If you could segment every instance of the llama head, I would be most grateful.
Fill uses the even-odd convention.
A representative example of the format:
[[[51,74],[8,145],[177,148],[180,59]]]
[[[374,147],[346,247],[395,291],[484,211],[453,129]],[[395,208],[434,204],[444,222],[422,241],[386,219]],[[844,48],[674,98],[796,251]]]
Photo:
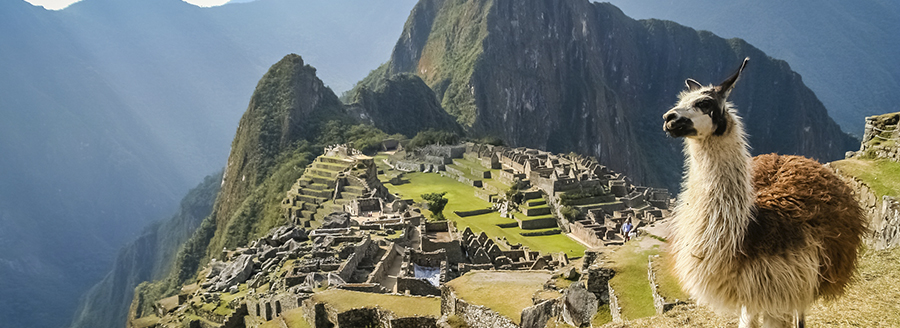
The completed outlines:
[[[685,80],[686,89],[679,94],[677,104],[663,115],[665,121],[663,128],[668,134],[674,137],[684,137],[701,139],[723,135],[734,121],[733,113],[729,112],[728,96],[750,58],[745,58],[738,70],[719,85],[715,86],[704,86],[692,79]]]

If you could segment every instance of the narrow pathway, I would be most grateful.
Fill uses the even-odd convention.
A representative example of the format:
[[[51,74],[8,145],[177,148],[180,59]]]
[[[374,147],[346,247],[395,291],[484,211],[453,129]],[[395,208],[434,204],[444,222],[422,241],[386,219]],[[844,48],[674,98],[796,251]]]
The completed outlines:
[[[402,265],[403,257],[398,255],[394,259],[386,269],[385,279],[379,283],[388,290],[395,293],[397,292],[396,288],[397,278],[400,272]]]

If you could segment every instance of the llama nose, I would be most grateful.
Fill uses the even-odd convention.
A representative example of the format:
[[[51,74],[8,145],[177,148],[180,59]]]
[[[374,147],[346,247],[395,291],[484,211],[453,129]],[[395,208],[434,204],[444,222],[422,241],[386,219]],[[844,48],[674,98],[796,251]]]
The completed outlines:
[[[678,114],[677,114],[673,112],[667,112],[669,113],[664,114],[664,121],[667,122],[674,120],[678,118]]]

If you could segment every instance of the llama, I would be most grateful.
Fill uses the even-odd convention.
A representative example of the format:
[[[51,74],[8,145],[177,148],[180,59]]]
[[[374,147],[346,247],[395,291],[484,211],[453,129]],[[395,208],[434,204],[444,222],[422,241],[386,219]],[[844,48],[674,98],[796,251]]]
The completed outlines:
[[[673,270],[685,289],[694,299],[718,312],[740,313],[740,327],[758,327],[761,315],[763,327],[804,327],[804,313],[808,306],[819,298],[834,298],[841,295],[854,273],[862,234],[866,228],[862,211],[846,185],[820,164],[812,160],[797,156],[762,155],[751,159],[742,121],[727,98],[750,58],[746,58],[737,71],[718,86],[704,86],[692,79],[688,79],[675,107],[664,114],[664,130],[673,137],[684,137],[685,177],[674,215],[672,253],[674,261]]]

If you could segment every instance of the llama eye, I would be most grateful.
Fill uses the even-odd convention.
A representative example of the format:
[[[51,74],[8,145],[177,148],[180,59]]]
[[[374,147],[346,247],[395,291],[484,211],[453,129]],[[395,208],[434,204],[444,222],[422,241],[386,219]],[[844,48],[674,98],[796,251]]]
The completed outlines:
[[[695,104],[695,107],[699,109],[703,112],[705,113],[709,112],[712,108],[714,103],[710,100],[704,100]]]

